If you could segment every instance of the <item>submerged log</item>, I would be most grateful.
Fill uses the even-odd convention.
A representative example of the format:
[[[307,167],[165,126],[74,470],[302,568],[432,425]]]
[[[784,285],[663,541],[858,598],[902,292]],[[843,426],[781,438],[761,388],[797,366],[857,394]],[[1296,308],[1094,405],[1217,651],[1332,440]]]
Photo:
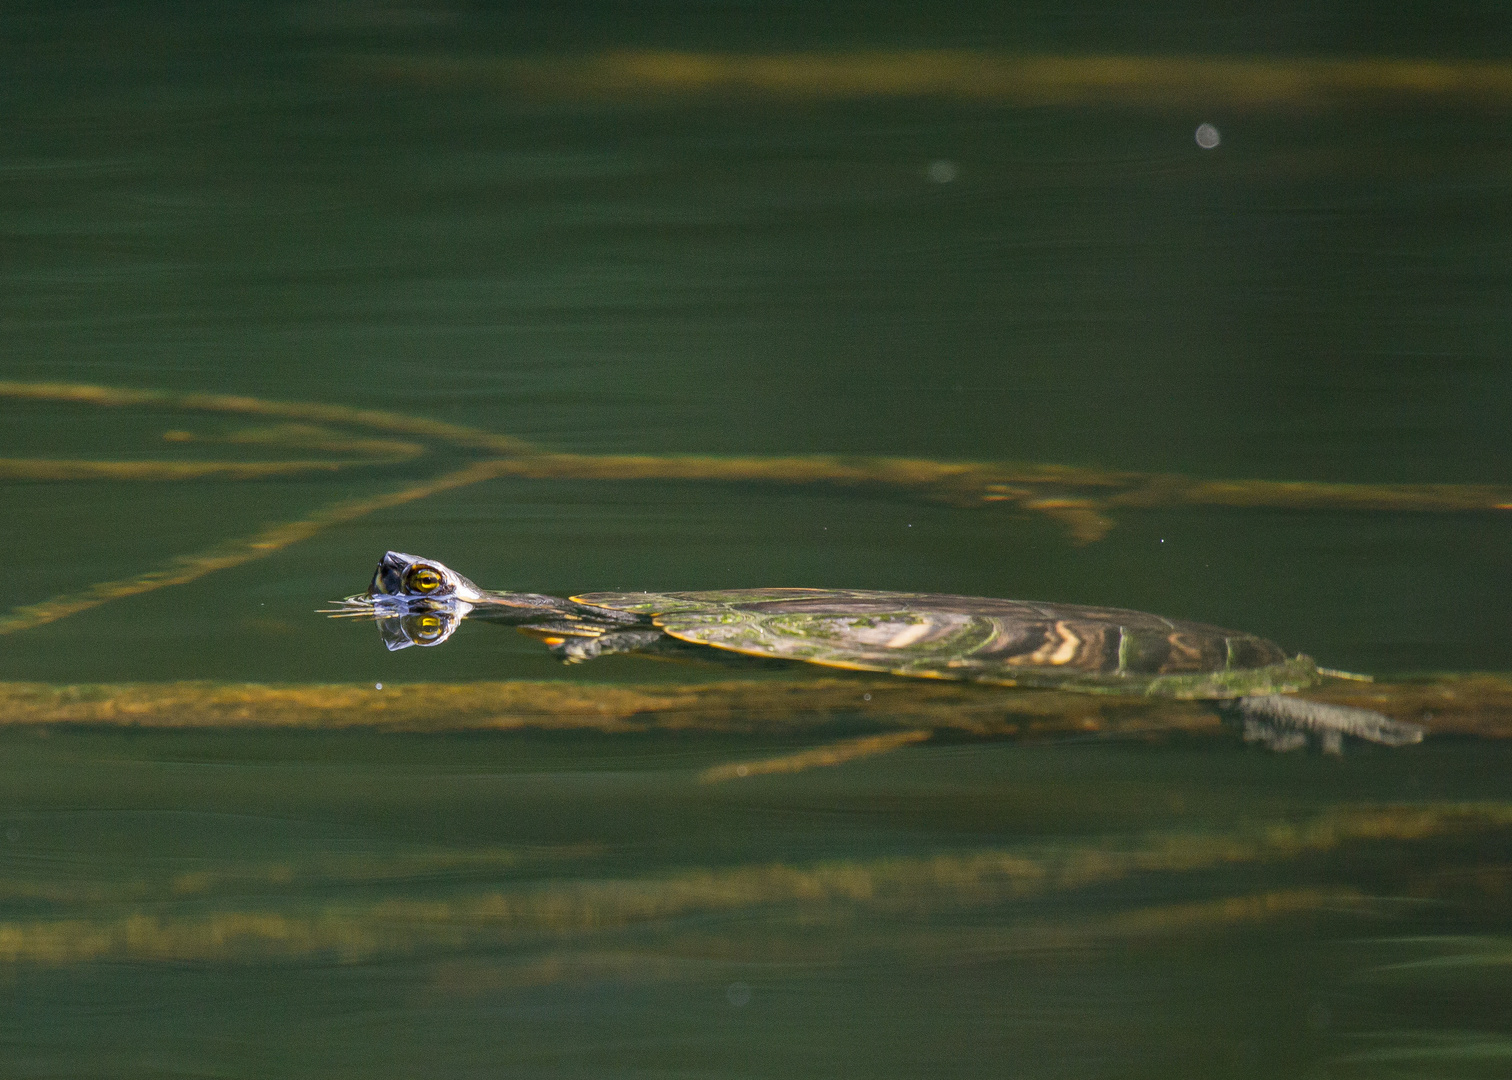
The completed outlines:
[[[971,737],[1035,737],[1080,734],[1151,737],[1167,734],[1213,735],[1224,729],[1215,702],[1093,696],[1053,691],[1018,690],[947,682],[861,676],[614,685],[559,681],[505,681],[452,683],[271,685],[248,683],[183,682],[60,685],[20,682],[0,683],[0,725],[94,725],[163,728],[366,729],[413,732],[540,730],[595,730],[605,732],[696,731],[764,733],[816,729],[929,731]],[[1332,681],[1300,697],[1379,712],[1397,720],[1424,725],[1430,733],[1512,738],[1512,677],[1494,673],[1371,683]]]

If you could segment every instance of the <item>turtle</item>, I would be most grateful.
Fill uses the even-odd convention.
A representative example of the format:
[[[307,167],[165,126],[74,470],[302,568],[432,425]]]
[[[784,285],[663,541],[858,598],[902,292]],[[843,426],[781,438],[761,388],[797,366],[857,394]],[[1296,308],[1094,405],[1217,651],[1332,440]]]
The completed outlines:
[[[1305,744],[1309,732],[1319,737],[1325,749],[1338,750],[1343,733],[1394,746],[1419,742],[1425,729],[1364,709],[1326,704],[1291,696],[1339,673],[1252,634],[1120,608],[940,594],[817,588],[762,588],[683,592],[594,592],[563,598],[541,594],[485,590],[438,561],[389,550],[378,563],[367,592],[346,598],[331,614],[375,616],[388,649],[441,645],[467,616],[509,624],[537,637],[561,660],[577,663],[612,653],[639,652],[686,655],[696,651],[921,678],[964,680],[1000,686],[1063,690],[1083,693],[1209,701],[1244,724],[1247,737],[1282,750]]]

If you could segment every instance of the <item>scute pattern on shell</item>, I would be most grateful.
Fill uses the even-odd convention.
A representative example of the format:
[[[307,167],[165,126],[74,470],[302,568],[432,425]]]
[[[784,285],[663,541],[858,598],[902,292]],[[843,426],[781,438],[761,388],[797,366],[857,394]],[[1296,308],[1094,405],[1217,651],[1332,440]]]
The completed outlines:
[[[1301,689],[1319,680],[1314,664],[1306,657],[1289,658],[1277,645],[1249,634],[1122,609],[946,595],[847,590],[761,589],[664,593],[593,593],[572,598],[579,603],[651,616],[666,633],[681,640],[750,655],[804,661],[828,666],[920,677],[963,679],[1006,685],[1063,688],[1087,692],[1196,698],[1228,698]]]

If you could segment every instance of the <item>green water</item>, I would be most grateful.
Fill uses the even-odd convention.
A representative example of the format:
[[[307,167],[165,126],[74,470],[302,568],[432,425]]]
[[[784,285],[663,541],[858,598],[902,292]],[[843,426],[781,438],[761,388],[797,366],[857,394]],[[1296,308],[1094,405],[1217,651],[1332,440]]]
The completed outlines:
[[[847,454],[1047,463],[1214,478],[1389,483],[1508,483],[1512,405],[1512,152],[1505,103],[1394,97],[1283,106],[974,103],[933,98],[530,98],[482,81],[376,77],[363,57],[544,57],[612,48],[758,52],[955,47],[1032,54],[1384,57],[1500,62],[1512,30],[1497,6],[1231,10],[1064,5],[590,5],[533,12],[486,5],[329,3],[127,8],[12,4],[1,9],[0,380],[83,383],[331,403],[449,421],[580,454]],[[0,734],[0,1071],[7,1075],[1489,1077],[1512,1071],[1507,748],[1449,737],[1398,751],[1272,756],[1225,738],[1156,743],[935,741],[828,769],[709,786],[701,769],[803,750],[818,736],[143,732],[63,729]],[[0,680],[374,682],[533,679],[638,683],[705,677],[626,657],[565,669],[527,638],[468,624],[442,649],[384,652],[372,627],[317,618],[314,608],[362,588],[385,548],[438,557],[486,587],[552,592],[802,585],[951,592],[1125,606],[1242,628],[1358,672],[1512,671],[1512,521],[1504,515],[1184,508],[1120,511],[1107,538],[1080,547],[1045,516],[936,504],[885,491],[698,483],[497,479],[355,519],[266,558],[0,637]],[[429,460],[259,482],[0,481],[9,605],[34,604],[441,471]],[[308,455],[162,441],[167,429],[214,437],[260,422],[243,416],[0,399],[0,458],[267,460]],[[1296,851],[1253,838],[1415,808],[1449,822],[1417,833],[1405,820]],[[1085,881],[957,872],[973,859],[1045,869],[1099,858],[1124,869]],[[1225,843],[1249,854],[1184,863],[1119,855]],[[1223,132],[1213,151],[1193,141],[1204,120]]]
[[[1507,867],[1482,862],[1505,843],[1505,828],[1454,830],[1434,841],[1364,840],[1327,852],[1131,873],[1083,885],[1012,890],[999,881],[918,880],[908,870],[993,851],[1048,863],[1196,837],[1241,842],[1255,825],[1304,824],[1343,805],[1505,798],[1506,750],[1442,746],[1334,760],[1256,755],[1231,746],[936,746],[750,785],[699,786],[697,769],[730,756],[782,750],[780,740],[711,738],[452,738],[64,733],[4,738],[7,918],[33,921],[57,913],[103,925],[135,914],[186,950],[186,958],[145,961],[125,946],[93,962],[16,964],[7,974],[0,1034],[11,1073],[128,1075],[683,1075],[1499,1076],[1506,1072]],[[202,920],[229,912],[278,913],[329,947],[313,957],[251,947],[230,963],[192,935]],[[1323,904],[1275,919],[1128,925],[1127,916],[1255,892],[1327,893]],[[554,892],[551,916],[473,920],[413,906]],[[873,893],[751,887],[747,878],[775,865],[878,880]],[[657,891],[692,874],[714,882],[691,898]],[[23,895],[22,882],[99,895],[61,899]],[[351,923],[382,938],[371,948],[342,936]]]

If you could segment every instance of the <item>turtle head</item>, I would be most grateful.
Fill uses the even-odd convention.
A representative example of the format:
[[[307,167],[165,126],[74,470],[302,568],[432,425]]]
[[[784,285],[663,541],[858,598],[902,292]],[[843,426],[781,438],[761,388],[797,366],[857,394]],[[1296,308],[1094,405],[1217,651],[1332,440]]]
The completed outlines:
[[[483,592],[469,580],[437,561],[417,557],[397,551],[387,551],[379,562],[369,587],[368,598],[375,600],[381,597],[410,600],[430,599],[475,602],[483,598]]]
[[[389,550],[379,561],[367,593],[359,599],[369,607],[378,622],[381,636],[387,648],[393,652],[413,645],[430,646],[439,645],[449,638],[472,608],[472,602],[481,599],[482,593],[472,582],[439,562]]]
[[[371,618],[377,621],[383,642],[391,652],[414,645],[433,646],[445,642],[485,595],[471,581],[438,562],[390,550],[380,559],[367,592],[346,598],[321,612],[337,618]]]
[[[488,620],[518,623],[573,605],[553,597],[522,593],[484,592],[471,581],[437,561],[390,550],[380,560],[366,592],[340,600],[321,612],[336,618],[376,619],[385,646],[392,651],[415,645],[432,646],[445,642],[465,618],[475,613]]]

